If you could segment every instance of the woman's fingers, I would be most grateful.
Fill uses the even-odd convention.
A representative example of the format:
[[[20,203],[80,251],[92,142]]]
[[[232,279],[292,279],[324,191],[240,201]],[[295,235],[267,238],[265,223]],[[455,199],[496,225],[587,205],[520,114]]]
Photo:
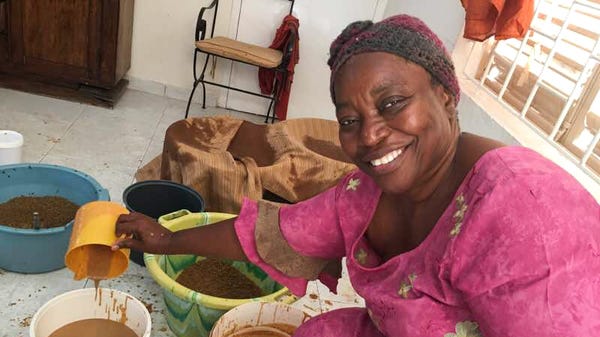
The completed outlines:
[[[111,245],[111,250],[115,251],[124,248],[128,248],[136,250],[140,249],[141,244],[139,241],[132,238],[121,238],[114,242],[112,246]]]
[[[140,238],[139,232],[141,231],[140,227],[142,223],[138,220],[140,219],[139,213],[131,213],[129,214],[123,214],[118,217],[115,227],[115,235],[123,238],[119,238],[112,246],[112,250],[117,250],[121,248],[131,248],[135,249],[139,244],[137,239]]]
[[[133,212],[129,214],[123,214],[118,217],[116,224],[116,228],[115,232],[117,236],[119,236],[124,234],[129,235],[138,234],[138,232],[142,230],[141,227],[145,225],[143,224],[154,220],[140,213]]]
[[[163,227],[153,219],[140,213],[132,213],[119,216],[115,228],[115,233],[120,239],[116,240],[112,247],[113,251],[122,248],[128,248],[148,252],[160,252],[167,247],[171,232]]]
[[[131,212],[131,213],[124,214],[120,214],[117,221],[119,222],[123,222],[130,221],[131,218],[135,218],[135,212]]]
[[[139,223],[135,222],[118,222],[116,223],[115,232],[116,236],[127,235],[134,235],[138,234],[139,230]]]

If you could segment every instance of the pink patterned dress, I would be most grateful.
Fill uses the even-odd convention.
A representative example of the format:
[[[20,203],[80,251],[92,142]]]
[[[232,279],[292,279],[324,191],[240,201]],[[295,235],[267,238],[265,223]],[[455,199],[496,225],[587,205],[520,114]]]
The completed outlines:
[[[331,280],[321,271],[327,261],[345,256],[350,279],[356,291],[365,299],[366,308],[339,309],[313,318],[297,330],[296,336],[391,336],[408,337],[421,336],[444,337],[569,337],[600,336],[600,207],[590,194],[566,172],[533,151],[520,147],[503,147],[484,154],[470,171],[456,192],[454,198],[425,240],[414,249],[383,262],[365,240],[364,234],[376,208],[381,191],[370,177],[359,171],[350,174],[335,187],[311,199],[292,205],[278,206],[246,200],[234,227],[247,257],[299,296],[305,293],[307,279],[319,278],[333,288]]]

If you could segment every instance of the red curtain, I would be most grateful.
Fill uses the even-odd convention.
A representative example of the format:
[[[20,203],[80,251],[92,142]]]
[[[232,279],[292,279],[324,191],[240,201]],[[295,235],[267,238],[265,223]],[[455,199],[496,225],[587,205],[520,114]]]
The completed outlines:
[[[277,104],[275,108],[275,114],[279,120],[285,120],[287,116],[287,111],[289,99],[291,91],[291,85],[293,81],[294,69],[299,60],[299,38],[298,34],[299,24],[299,20],[295,17],[291,15],[287,15],[278,29],[272,43],[269,48],[275,49],[283,51],[289,40],[293,31],[296,37],[290,61],[287,67],[287,76],[284,84],[283,80],[284,73],[275,71],[267,68],[260,68],[258,73],[259,79],[259,84],[262,93],[266,95],[276,94]]]

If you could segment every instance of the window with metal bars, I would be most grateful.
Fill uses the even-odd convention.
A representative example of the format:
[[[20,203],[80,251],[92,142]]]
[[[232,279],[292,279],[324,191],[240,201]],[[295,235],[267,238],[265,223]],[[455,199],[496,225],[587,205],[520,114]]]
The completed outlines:
[[[536,10],[529,30],[522,40],[513,39],[500,41],[488,41],[483,49],[479,63],[474,76],[481,84],[505,103],[528,124],[542,134],[556,146],[569,152],[583,170],[600,182],[600,0],[538,0],[536,4]]]

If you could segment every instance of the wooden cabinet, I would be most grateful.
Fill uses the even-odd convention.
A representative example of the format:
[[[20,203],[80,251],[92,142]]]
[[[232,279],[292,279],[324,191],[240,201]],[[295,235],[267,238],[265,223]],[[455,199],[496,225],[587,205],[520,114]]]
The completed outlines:
[[[17,89],[41,93],[103,105],[111,106],[118,98],[127,83],[122,78],[130,66],[134,0],[0,0],[0,84]]]
[[[7,2],[4,0],[0,0],[0,64],[6,63],[8,56],[8,30],[7,9]]]

